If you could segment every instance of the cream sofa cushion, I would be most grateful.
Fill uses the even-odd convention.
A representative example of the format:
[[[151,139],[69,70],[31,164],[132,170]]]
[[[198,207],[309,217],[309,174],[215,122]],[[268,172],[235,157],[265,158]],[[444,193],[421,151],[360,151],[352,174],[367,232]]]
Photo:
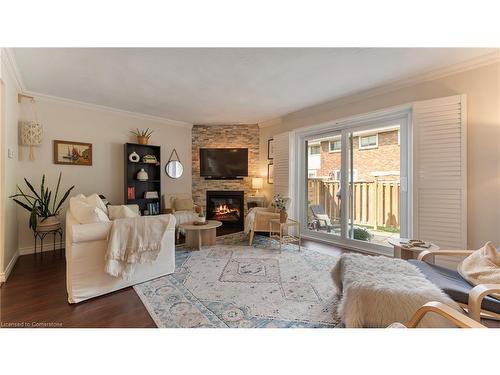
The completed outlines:
[[[100,208],[88,202],[86,198],[83,194],[81,194],[74,197],[70,198],[70,211],[75,220],[81,224],[87,224],[103,222],[108,222],[109,219],[105,212]]]
[[[129,218],[136,217],[140,216],[139,211],[139,206],[137,205],[109,205],[108,208],[109,217],[112,221],[113,220],[124,218]]]
[[[173,201],[173,206],[172,208],[177,211],[186,211],[193,210],[194,204],[193,199],[191,198],[175,198]]]
[[[98,194],[95,193],[91,195],[87,197],[86,196],[87,203],[88,203],[96,207],[101,209],[104,213],[108,214],[108,210],[106,206]]]

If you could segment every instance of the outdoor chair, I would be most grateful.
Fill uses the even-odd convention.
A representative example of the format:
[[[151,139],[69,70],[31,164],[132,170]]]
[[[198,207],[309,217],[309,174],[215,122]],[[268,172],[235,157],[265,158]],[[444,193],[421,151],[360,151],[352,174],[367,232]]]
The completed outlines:
[[[329,216],[325,212],[324,208],[319,205],[311,205],[309,206],[312,216],[312,217],[316,224],[316,229],[325,230],[330,233],[333,230],[341,228],[339,224],[332,224]]]
[[[419,254],[418,259],[414,260],[409,260],[409,262],[418,267],[423,274],[432,282],[441,289],[466,310],[471,318],[479,322],[481,314],[485,317],[500,320],[500,300],[491,295],[500,292],[500,284],[483,284],[475,286],[470,284],[455,270],[428,263],[428,261],[433,259],[435,255],[444,256],[460,256],[464,257],[473,253],[473,250],[425,250]]]

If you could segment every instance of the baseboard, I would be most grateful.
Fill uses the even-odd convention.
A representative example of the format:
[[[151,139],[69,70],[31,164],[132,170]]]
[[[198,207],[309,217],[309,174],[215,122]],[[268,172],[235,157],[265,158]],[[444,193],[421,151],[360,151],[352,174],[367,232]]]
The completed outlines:
[[[34,245],[30,246],[19,248],[19,255],[27,255],[35,253],[35,249]],[[43,252],[52,251],[54,250],[54,245],[52,241],[44,241],[43,250],[42,249]],[[57,250],[62,249],[60,248],[64,249],[64,243],[63,241],[62,247],[59,243],[59,241],[56,241],[55,248]],[[37,245],[36,251],[40,253],[41,249],[40,242],[38,242]]]
[[[0,283],[2,283],[6,282],[10,274],[16,263],[19,256],[19,252],[17,251],[16,251],[13,256],[6,268],[5,271],[0,273]]]

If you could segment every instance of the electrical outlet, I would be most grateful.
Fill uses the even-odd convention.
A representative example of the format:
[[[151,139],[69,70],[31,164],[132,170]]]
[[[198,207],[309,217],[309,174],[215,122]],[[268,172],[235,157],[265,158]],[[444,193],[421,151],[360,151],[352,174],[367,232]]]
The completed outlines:
[[[14,150],[13,150],[9,148],[8,151],[8,158],[12,159],[13,157],[14,159]]]

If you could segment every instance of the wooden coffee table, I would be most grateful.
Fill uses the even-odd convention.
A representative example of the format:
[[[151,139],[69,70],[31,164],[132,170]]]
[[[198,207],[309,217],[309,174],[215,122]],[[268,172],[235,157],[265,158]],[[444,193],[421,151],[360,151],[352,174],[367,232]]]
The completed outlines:
[[[179,228],[184,230],[186,234],[186,248],[196,250],[201,250],[202,246],[206,246],[215,245],[216,241],[216,228],[221,226],[222,222],[214,220],[207,220],[207,223],[203,225],[185,224],[180,224]]]

